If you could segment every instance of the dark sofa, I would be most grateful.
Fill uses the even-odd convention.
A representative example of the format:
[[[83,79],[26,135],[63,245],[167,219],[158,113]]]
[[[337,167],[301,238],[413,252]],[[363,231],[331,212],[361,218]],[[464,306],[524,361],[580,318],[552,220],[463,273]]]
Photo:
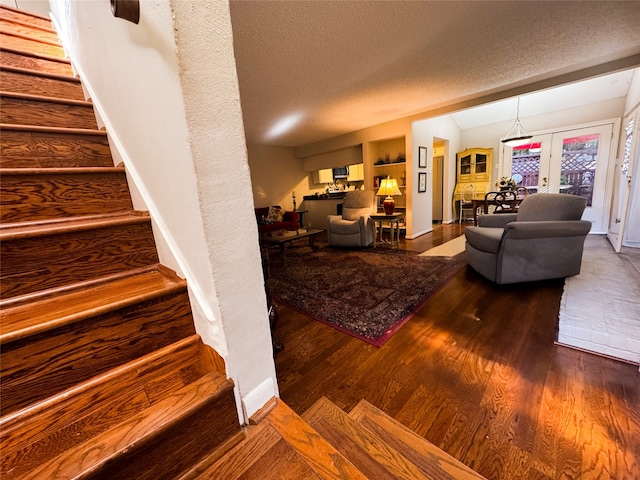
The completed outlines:
[[[295,211],[285,211],[281,222],[271,222],[267,221],[270,207],[261,207],[259,208],[255,208],[255,213],[259,231],[260,234],[268,233],[279,230],[296,230],[300,228],[298,218],[298,213]],[[273,206],[276,208],[281,208],[277,206]]]

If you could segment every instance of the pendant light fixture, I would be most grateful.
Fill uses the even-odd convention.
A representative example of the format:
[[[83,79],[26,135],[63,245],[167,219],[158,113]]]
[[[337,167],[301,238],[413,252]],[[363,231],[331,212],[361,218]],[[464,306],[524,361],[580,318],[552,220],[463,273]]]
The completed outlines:
[[[517,108],[516,119],[514,124],[505,136],[501,141],[503,143],[509,146],[516,146],[524,144],[532,138],[532,135],[529,135],[522,126],[519,119],[519,96],[517,102]]]

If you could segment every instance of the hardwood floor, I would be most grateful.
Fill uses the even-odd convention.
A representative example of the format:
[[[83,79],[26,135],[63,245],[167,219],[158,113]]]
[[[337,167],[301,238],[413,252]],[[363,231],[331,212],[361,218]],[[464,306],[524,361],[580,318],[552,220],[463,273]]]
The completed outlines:
[[[528,479],[559,478],[640,479],[640,374],[637,366],[554,345],[563,280],[510,286],[494,286],[466,267],[443,288],[381,348],[376,348],[282,306],[275,335],[286,347],[276,358],[281,398],[300,415],[323,395],[348,412],[363,398],[489,479]],[[419,252],[453,238],[465,228],[459,225],[435,225],[434,232],[412,241],[402,241],[401,248]]]

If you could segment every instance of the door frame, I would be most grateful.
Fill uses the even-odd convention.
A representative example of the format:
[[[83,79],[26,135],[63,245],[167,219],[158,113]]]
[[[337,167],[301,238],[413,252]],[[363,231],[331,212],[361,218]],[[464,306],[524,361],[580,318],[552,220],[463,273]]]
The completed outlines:
[[[617,161],[615,167],[614,174],[611,209],[611,213],[607,230],[607,236],[615,251],[620,253],[624,244],[626,229],[629,218],[629,212],[631,205],[631,199],[633,195],[634,177],[636,173],[636,169],[640,170],[640,105],[639,104],[623,117],[622,127],[632,120],[634,121],[630,151],[630,156],[627,175],[621,182],[616,181],[620,176],[616,174],[622,166],[626,136],[624,134],[624,127],[620,133]],[[617,223],[613,218],[619,215]],[[613,225],[617,225],[617,230],[616,232]]]
[[[601,229],[597,230],[593,230],[589,233],[606,234],[609,228],[609,222],[610,218],[614,176],[618,149],[618,145],[620,140],[621,118],[614,118],[588,123],[547,129],[529,133],[534,137],[559,135],[567,132],[598,127],[611,125],[611,137],[609,145],[608,158],[604,175],[604,187],[601,221]],[[498,173],[497,177],[510,176],[511,168],[511,161],[513,148],[502,143],[499,152]]]

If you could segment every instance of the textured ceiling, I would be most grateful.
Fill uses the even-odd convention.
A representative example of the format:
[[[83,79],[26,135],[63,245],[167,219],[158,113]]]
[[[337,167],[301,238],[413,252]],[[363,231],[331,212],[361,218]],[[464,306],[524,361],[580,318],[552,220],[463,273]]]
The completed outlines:
[[[640,64],[640,1],[550,1],[325,1],[231,0],[230,5],[242,107],[248,144],[300,146],[420,112],[444,112],[498,98]]]

